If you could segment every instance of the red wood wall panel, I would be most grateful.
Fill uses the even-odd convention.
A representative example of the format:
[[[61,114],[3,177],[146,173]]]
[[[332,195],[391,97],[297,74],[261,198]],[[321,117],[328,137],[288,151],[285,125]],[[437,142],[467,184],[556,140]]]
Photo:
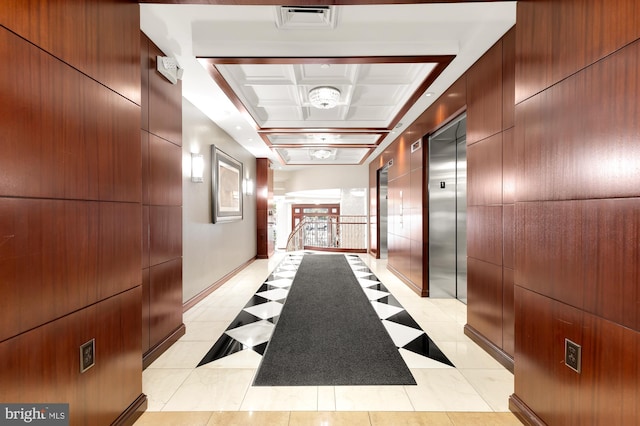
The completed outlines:
[[[516,55],[515,78],[516,82],[515,89],[515,99],[516,105],[544,89],[552,84],[552,23],[553,5],[552,1],[537,2],[533,1],[520,1],[517,6],[516,27],[516,44],[515,49]]]
[[[515,248],[516,244],[515,237],[516,232],[515,229],[515,205],[511,204],[505,204],[502,209],[503,227],[503,249],[502,262],[504,267],[514,269],[515,261]]]
[[[502,129],[507,129],[512,128],[515,124],[515,58],[516,52],[515,48],[516,38],[516,27],[514,27],[502,37],[502,97]]]
[[[0,158],[0,167],[3,171],[0,181],[0,195],[55,198],[96,199],[126,201],[140,201],[140,148],[131,143],[138,121],[139,107],[98,83],[7,31],[1,31],[0,36],[0,54],[13,58],[13,65],[4,71],[0,86],[4,101],[0,107],[0,125],[4,133],[0,143],[3,154]]]
[[[35,0],[26,2],[21,0],[5,0],[0,11],[0,23],[22,37],[85,74],[107,86],[136,104],[140,104],[139,6],[135,3],[124,0],[89,0],[70,2],[53,2],[45,0]],[[139,119],[136,112],[134,119]]]
[[[178,258],[150,267],[150,307],[149,311],[150,323],[150,342],[151,346],[161,341],[178,328],[182,323],[182,259]]]
[[[467,263],[467,273],[468,281],[473,284],[467,287],[467,323],[471,325],[486,338],[502,347],[503,335],[503,300],[502,267],[497,265],[469,257]]]
[[[515,203],[516,169],[516,153],[514,143],[515,129],[512,127],[502,132],[502,145],[503,149],[502,156],[502,199],[503,203]]]
[[[142,354],[146,353],[151,348],[150,339],[150,329],[149,325],[150,319],[150,270],[148,267],[142,270],[142,319]]]
[[[503,229],[502,206],[469,206],[467,209],[467,254],[469,258],[473,258],[498,265],[502,265],[503,249]],[[473,281],[468,279],[468,281],[473,285]]]
[[[150,256],[150,265],[155,265],[173,259],[182,257],[182,206],[149,206],[149,213]]]
[[[515,347],[516,360],[514,405],[525,418],[532,417],[549,424],[637,424],[640,415],[637,403],[640,392],[638,356],[640,290],[638,269],[640,232],[639,199],[640,170],[637,166],[640,156],[637,100],[640,88],[640,78],[637,70],[640,53],[639,5],[634,1],[606,2],[602,0],[518,1],[516,41],[516,122],[513,145],[516,161],[515,214],[516,234],[514,283],[516,324]],[[564,366],[564,338],[569,338],[582,346],[582,370],[579,374]]]
[[[180,147],[170,142],[168,142],[150,133],[149,160],[150,160],[149,171],[149,197],[151,205],[182,205],[182,151]]]
[[[503,81],[502,70],[502,39],[495,44],[465,73],[467,80],[467,146],[496,134],[503,129],[502,122]]]
[[[149,132],[161,138],[180,146],[182,145],[182,98],[181,93],[182,85],[180,81],[178,84],[172,84],[159,73],[156,68],[157,56],[165,56],[163,52],[156,46],[152,43],[149,43],[149,104],[147,108],[149,109]]]
[[[582,211],[580,203],[575,201],[565,202],[542,202],[518,203],[515,208],[516,218],[516,235],[515,284],[562,301],[576,307],[582,307],[584,295],[583,283],[585,279],[583,260],[583,253],[585,249],[581,236],[582,232]]]
[[[639,113],[636,100],[640,95],[640,80],[635,70],[640,64],[640,41],[606,58],[591,67],[568,78],[532,99],[518,106],[518,143],[523,145],[527,156],[520,159],[521,179],[524,183],[535,181],[535,186],[525,184],[520,194],[520,183],[518,189],[521,200],[536,200],[602,198],[635,196],[640,182],[640,172],[634,165],[634,158],[640,157],[640,146],[637,142],[637,136],[640,132],[640,124],[637,119]]]
[[[503,160],[502,155],[503,153],[502,132],[485,139],[467,147],[467,205],[494,205],[502,203],[503,181],[503,175],[502,170]]]
[[[144,362],[157,358],[175,336],[174,332],[182,326],[182,280],[181,276],[182,254],[182,109],[181,82],[173,85],[156,71],[156,56],[165,56],[143,33],[139,33],[141,47],[142,85],[145,92],[142,97],[146,104],[142,105],[143,117],[141,127],[142,139],[142,193],[144,228],[142,233],[143,247],[143,274],[147,281],[143,283],[144,294],[142,327]]]
[[[141,290],[139,286],[125,292],[74,312],[57,320],[35,328],[0,343],[0,375],[4,383],[0,388],[0,400],[18,403],[40,403],[63,402],[70,404],[70,424],[81,425],[111,424],[142,392],[141,386],[140,337],[139,331]],[[79,356],[79,346],[95,338],[95,365],[84,373],[80,373]]]
[[[515,349],[515,317],[514,294],[514,269],[503,267],[503,287],[502,310],[502,349],[513,358]]]
[[[4,286],[2,301],[2,325],[0,333],[0,341],[8,338],[133,287],[140,285],[140,259],[141,247],[140,238],[135,236],[141,229],[139,205],[128,203],[110,203],[12,198],[0,198],[0,234],[4,236],[0,249],[0,272]],[[34,303],[35,294],[38,300],[47,301],[55,300],[55,303]]]

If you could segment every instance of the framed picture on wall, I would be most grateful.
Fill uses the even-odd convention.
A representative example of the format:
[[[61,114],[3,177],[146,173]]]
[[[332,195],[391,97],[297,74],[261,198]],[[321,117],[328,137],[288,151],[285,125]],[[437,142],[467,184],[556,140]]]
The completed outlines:
[[[243,214],[243,199],[242,190],[243,168],[243,164],[212,145],[211,147],[212,169],[212,223],[242,220]]]

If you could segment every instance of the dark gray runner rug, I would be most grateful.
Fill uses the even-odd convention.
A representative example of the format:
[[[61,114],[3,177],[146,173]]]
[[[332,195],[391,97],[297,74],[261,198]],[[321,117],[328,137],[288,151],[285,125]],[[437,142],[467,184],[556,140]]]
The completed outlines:
[[[410,385],[416,383],[399,352],[365,294],[343,255],[320,255],[306,254],[301,262],[254,382],[254,386],[317,386],[340,385]]]

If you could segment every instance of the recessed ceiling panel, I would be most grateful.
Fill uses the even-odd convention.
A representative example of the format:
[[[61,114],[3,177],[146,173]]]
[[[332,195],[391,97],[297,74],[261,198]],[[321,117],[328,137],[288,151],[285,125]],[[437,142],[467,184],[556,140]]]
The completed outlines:
[[[358,133],[306,133],[308,134],[300,133],[276,134],[266,134],[269,142],[272,146],[285,145],[297,145],[320,146],[361,145],[376,146],[379,140],[385,134],[379,133],[364,134]]]
[[[321,148],[275,148],[275,150],[285,163],[289,165],[325,165],[330,164],[353,165],[361,164],[372,149],[368,148],[331,148],[327,149]]]
[[[301,58],[201,58],[202,62],[214,78],[225,90],[234,103],[251,116],[259,129],[282,128],[353,128],[392,129],[401,117],[444,69],[453,56],[418,56],[411,57]],[[328,87],[336,89],[339,93],[337,105],[330,109],[323,109],[312,106],[309,95],[310,91],[318,87]]]

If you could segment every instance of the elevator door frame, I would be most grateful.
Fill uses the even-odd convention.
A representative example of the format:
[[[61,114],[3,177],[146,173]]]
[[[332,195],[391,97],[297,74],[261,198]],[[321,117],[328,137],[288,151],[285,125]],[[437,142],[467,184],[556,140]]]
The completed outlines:
[[[466,114],[463,113],[442,126],[428,137],[426,193],[428,209],[428,240],[426,257],[428,261],[428,278],[429,296],[434,298],[447,297],[459,299],[466,304]],[[439,147],[437,140],[447,132],[446,138],[452,138],[449,142],[441,141]],[[460,134],[457,128],[462,121],[465,126],[464,134]],[[441,154],[441,158],[435,160],[435,154]],[[439,229],[435,220],[438,216]],[[436,172],[436,166],[442,167]]]

